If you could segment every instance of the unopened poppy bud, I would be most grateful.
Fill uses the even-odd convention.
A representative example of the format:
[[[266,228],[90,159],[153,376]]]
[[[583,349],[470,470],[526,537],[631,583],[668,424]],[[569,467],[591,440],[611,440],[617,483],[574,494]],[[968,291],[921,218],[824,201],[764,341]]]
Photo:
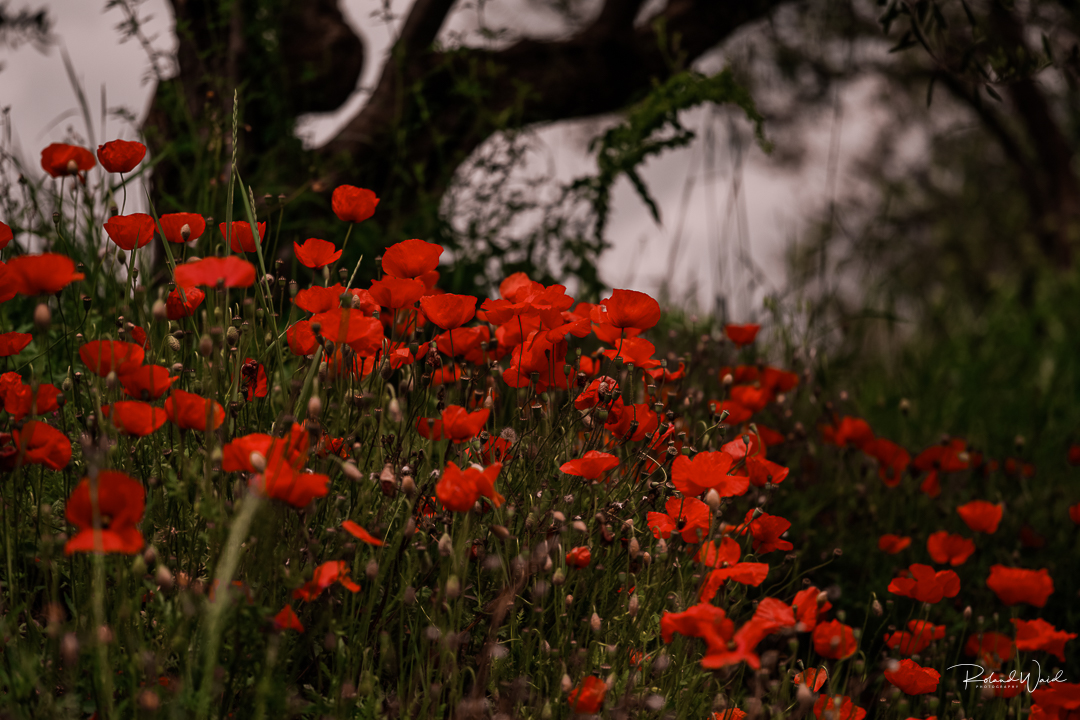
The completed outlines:
[[[640,553],[640,543],[636,537],[632,537],[628,544],[628,553],[632,559],[636,559]]]
[[[590,628],[593,633],[597,634],[601,631],[602,627],[602,621],[599,615],[595,612],[591,615],[590,624]]]
[[[321,414],[322,406],[321,399],[316,395],[314,395],[309,399],[307,408],[309,417],[316,418]]]
[[[510,537],[510,533],[508,529],[504,526],[500,525],[492,525],[491,530],[499,539],[505,541]]]
[[[575,531],[583,534],[588,532],[588,528],[584,522],[580,520],[576,520],[572,523],[572,527]]]
[[[568,674],[564,674],[561,680],[561,686],[564,693],[570,692],[573,688],[573,683],[571,679]]]
[[[670,665],[670,658],[666,653],[662,652],[652,661],[652,669],[655,674],[663,673]]]
[[[72,175],[77,174],[79,169],[77,163],[73,158],[67,162],[66,169],[67,174]]]
[[[407,495],[411,497],[416,493],[417,487],[414,478],[409,475],[405,475],[401,481],[401,490]]]
[[[253,451],[249,457],[249,461],[252,467],[255,471],[260,473],[264,471],[266,466],[266,459],[264,455],[258,452]]]
[[[104,645],[110,644],[113,641],[114,635],[111,629],[106,625],[100,625],[97,629],[96,634],[98,643]]]
[[[377,577],[379,568],[378,562],[374,559],[370,559],[365,568],[365,575],[369,578],[367,579],[373,580]]]
[[[630,598],[628,605],[628,613],[631,617],[635,617],[639,609],[639,603],[638,596],[634,593]]]
[[[714,511],[718,510],[721,504],[722,499],[718,491],[714,488],[710,488],[707,493],[705,499],[706,502],[710,507]]]
[[[552,578],[552,583],[557,586],[561,586],[565,583],[566,577],[564,570],[560,568],[554,571]]]
[[[411,606],[415,604],[416,600],[416,590],[411,586],[407,586],[403,593],[403,601],[407,606]]]
[[[846,618],[846,613],[843,609],[836,611],[836,618],[841,622],[845,622]]]
[[[652,555],[648,552],[644,552],[642,555],[642,561],[646,566],[651,565],[652,559]]]
[[[447,598],[452,600],[457,598],[460,594],[460,581],[457,575],[450,575],[445,586],[445,594]]]
[[[450,535],[444,532],[438,542],[438,551],[441,556],[446,557],[450,556],[453,551],[453,541]]]
[[[350,480],[355,482],[362,479],[362,474],[352,460],[342,463],[341,468],[344,475]]]
[[[881,617],[884,612],[883,608],[880,602],[876,599],[874,599],[871,606],[872,611],[876,616]]]
[[[131,569],[131,574],[138,576],[142,576],[146,571],[147,565],[141,554],[137,555],[132,562]]]
[[[814,703],[814,694],[805,683],[800,683],[796,693],[796,697],[798,704],[805,707]]]
[[[47,304],[41,303],[36,306],[33,318],[36,328],[43,331],[48,329],[51,323],[51,312]]]
[[[415,534],[416,530],[416,524],[414,519],[410,518],[406,523],[404,528],[403,533],[406,538],[411,538]]]
[[[156,569],[155,574],[155,582],[162,590],[171,590],[174,583],[174,578],[169,568],[162,564],[159,564]]]
[[[572,594],[568,594],[565,598],[565,605],[569,608],[572,604],[574,599]]]
[[[963,613],[963,618],[965,623],[970,621],[973,613],[972,609],[970,605],[969,605],[964,608]]]
[[[166,340],[168,346],[171,351],[177,353],[181,351],[181,343],[175,336],[169,335]]]
[[[72,666],[77,662],[79,654],[80,646],[78,639],[75,633],[71,632],[65,634],[60,643],[60,649],[65,665]]]
[[[209,357],[213,349],[213,340],[207,335],[203,335],[200,339],[198,351],[203,357]]]
[[[817,604],[819,607],[825,604],[828,600],[828,593],[824,591],[820,591],[817,596]]]
[[[722,379],[722,383],[725,387],[729,387],[733,384],[734,380],[732,373],[726,373]]]
[[[114,371],[110,371],[105,379],[106,385],[110,390],[115,390],[119,383],[117,373]]]

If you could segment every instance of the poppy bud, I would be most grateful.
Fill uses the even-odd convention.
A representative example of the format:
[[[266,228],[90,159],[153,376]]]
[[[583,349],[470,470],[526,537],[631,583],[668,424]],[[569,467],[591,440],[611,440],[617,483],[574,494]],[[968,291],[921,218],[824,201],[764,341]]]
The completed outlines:
[[[628,605],[628,613],[631,617],[635,617],[639,609],[639,603],[638,596],[635,594],[631,596]]]
[[[798,688],[796,693],[796,697],[798,704],[805,707],[814,703],[814,694],[807,685],[806,683],[799,683]]]
[[[508,529],[501,525],[492,525],[491,530],[499,539],[505,541],[510,537],[510,533]]]
[[[447,598],[452,600],[457,598],[460,594],[461,589],[460,585],[460,581],[457,575],[451,574],[448,579],[445,588],[445,595]]]
[[[309,399],[307,408],[309,417],[318,418],[321,413],[322,407],[321,399],[316,395],[314,395]]]
[[[566,576],[564,571],[561,567],[554,572],[552,579],[552,583],[557,586],[560,586],[565,583]]]
[[[705,502],[715,511],[719,509],[722,501],[718,491],[714,488],[710,488],[705,497]]]
[[[96,634],[98,643],[104,645],[110,644],[114,640],[114,635],[111,629],[106,625],[98,626]]]
[[[174,579],[170,570],[163,564],[159,564],[156,569],[155,576],[155,582],[162,590],[171,590],[174,584]]]
[[[729,387],[734,383],[734,379],[731,373],[726,373],[722,379],[722,383],[725,387]]]
[[[568,608],[572,605],[573,601],[574,600],[573,595],[568,594],[565,598],[565,604]]]
[[[599,615],[595,612],[591,615],[590,624],[590,628],[594,634],[598,634],[602,628],[602,621]]]
[[[266,459],[264,455],[258,452],[253,451],[249,457],[249,461],[253,469],[257,472],[264,472],[266,465]]]
[[[963,618],[965,623],[970,621],[972,616],[972,609],[970,605],[969,605],[964,608],[963,613]]]
[[[628,553],[632,559],[636,559],[640,552],[640,544],[636,537],[632,537],[628,544]]]
[[[883,616],[884,611],[882,606],[879,601],[875,598],[872,603],[871,608],[874,614],[879,617]]]
[[[203,335],[200,340],[198,348],[198,352],[204,357],[209,357],[213,349],[213,341],[209,336]]]
[[[47,304],[41,303],[36,306],[34,313],[34,323],[38,330],[44,331],[48,329],[51,323],[51,312]]]
[[[453,542],[451,536],[447,533],[444,532],[438,542],[438,549],[440,556],[447,557],[451,555],[453,551]]]
[[[415,481],[413,477],[409,475],[405,475],[401,481],[401,489],[407,496],[411,497],[416,493],[417,489]]]
[[[109,372],[105,379],[106,385],[110,390],[114,390],[117,386],[119,382],[117,374],[114,370]]]
[[[406,523],[404,528],[403,533],[406,538],[411,538],[415,534],[416,530],[416,524],[414,519],[410,518]]]
[[[562,689],[564,693],[568,693],[573,687],[573,683],[571,679],[568,674],[564,674],[562,678],[561,683]]]
[[[65,665],[71,666],[77,662],[80,648],[79,642],[75,633],[71,632],[64,635],[61,641],[60,646],[61,654],[64,660]]]
[[[651,666],[654,674],[661,674],[670,666],[670,657],[665,653],[661,652],[653,661]]]
[[[170,335],[166,337],[166,342],[170,350],[177,353],[181,351],[181,343],[175,336]]]

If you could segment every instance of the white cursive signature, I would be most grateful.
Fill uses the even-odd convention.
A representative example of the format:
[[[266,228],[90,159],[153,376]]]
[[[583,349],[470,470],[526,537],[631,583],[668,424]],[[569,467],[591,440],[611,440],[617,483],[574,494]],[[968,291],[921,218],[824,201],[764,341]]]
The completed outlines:
[[[1068,682],[1063,676],[1063,671],[1059,669],[1053,677],[1042,678],[1041,673],[1041,664],[1036,660],[1031,660],[1038,666],[1034,678],[1030,672],[1022,672],[1018,674],[1016,670],[1011,670],[1008,675],[991,673],[988,677],[983,677],[986,672],[983,666],[975,664],[960,664],[951,666],[948,670],[960,667],[975,668],[978,672],[974,675],[967,671],[963,680],[965,689],[969,683],[975,682],[980,683],[980,687],[999,687],[1014,686],[1022,683],[1030,694],[1043,683]]]

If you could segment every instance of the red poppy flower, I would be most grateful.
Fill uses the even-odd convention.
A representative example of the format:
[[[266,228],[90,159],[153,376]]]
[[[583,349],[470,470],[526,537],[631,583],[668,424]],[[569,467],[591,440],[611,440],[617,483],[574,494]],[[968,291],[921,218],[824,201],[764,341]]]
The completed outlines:
[[[590,563],[592,558],[590,548],[583,546],[572,548],[565,556],[565,560],[567,565],[578,568],[582,568],[587,567]]]
[[[32,340],[32,336],[27,333],[8,332],[0,335],[0,357],[6,357],[18,354],[29,345]]]
[[[861,448],[865,454],[875,459],[878,463],[878,475],[887,487],[897,487],[900,483],[904,473],[910,463],[910,455],[904,447],[884,438],[875,438],[863,443]]]
[[[620,329],[628,329],[647,330],[656,325],[662,315],[658,302],[646,293],[631,290],[617,289],[612,291],[612,296],[603,300],[592,310],[593,322],[608,324]]]
[[[884,534],[879,538],[878,545],[879,549],[889,554],[897,554],[911,545],[911,538],[907,536],[900,536],[892,534]]]
[[[182,288],[175,288],[171,290],[166,299],[166,313],[169,320],[176,320],[194,316],[196,310],[201,304],[205,298],[205,293],[197,287],[190,286]]]
[[[309,238],[302,245],[294,242],[294,252],[297,259],[302,265],[314,269],[318,269],[336,262],[342,255],[343,250],[336,250],[332,242],[316,238]]]
[[[136,370],[143,362],[146,353],[141,346],[128,342],[108,340],[89,341],[79,348],[79,355],[83,362],[91,371],[103,378],[113,371],[120,375]]]
[[[728,475],[734,459],[731,455],[722,451],[706,451],[697,453],[693,458],[682,455],[677,456],[672,466],[672,482],[681,493],[688,496],[697,496],[706,492],[710,489],[716,489],[721,498],[740,496],[748,491],[750,484],[749,478],[745,476]]]
[[[295,323],[287,329],[286,334],[287,343],[291,352],[295,355],[301,356],[305,356],[314,354],[319,346],[319,341],[312,328],[310,321],[302,320]]]
[[[121,140],[117,139],[98,146],[97,157],[104,169],[111,173],[127,173],[134,169],[145,157],[147,150],[145,146],[139,142]]]
[[[277,499],[297,508],[304,508],[316,498],[325,496],[328,491],[329,479],[327,475],[303,471],[309,455],[310,435],[302,424],[293,424],[287,438],[276,438],[272,440],[265,456],[265,472],[253,480],[253,485],[271,499]]]
[[[6,373],[0,380],[0,404],[15,420],[19,420],[30,414],[42,415],[59,409],[58,398],[60,391],[55,386],[45,383],[38,385],[36,394],[31,386],[22,383],[21,377],[14,373]],[[13,382],[5,383],[3,379],[13,375]]]
[[[730,537],[725,535],[721,539],[719,544],[711,540],[707,540],[703,543],[694,557],[694,560],[712,568],[717,568],[735,565],[739,561],[742,551],[739,543]],[[669,528],[667,536],[661,533],[661,537],[669,537],[672,530],[678,529],[677,526]],[[650,525],[655,534],[656,530]],[[666,514],[661,517],[668,517]]]
[[[952,570],[935,571],[931,566],[920,564],[914,564],[909,567],[908,575],[894,578],[888,587],[888,591],[894,594],[915,599],[920,602],[935,604],[945,597],[955,597],[960,589],[960,583],[958,575]]]
[[[146,348],[147,336],[145,330],[141,327],[129,323],[128,331],[131,337],[133,342],[141,347]]]
[[[819,692],[824,685],[828,678],[828,673],[823,667],[819,669],[811,668],[802,673],[798,673],[793,677],[792,682],[797,685],[804,685],[810,689],[814,693]]]
[[[675,633],[690,637],[703,638],[710,648],[725,649],[735,633],[734,623],[726,615],[724,609],[705,603],[699,603],[682,612],[664,612],[660,620],[661,635],[663,642],[670,643]]]
[[[1069,506],[1068,511],[1070,518],[1074,524],[1080,525],[1080,503],[1076,503],[1076,504]]]
[[[442,433],[444,437],[458,443],[474,438],[480,433],[487,421],[491,411],[485,408],[475,412],[469,413],[465,408],[451,404],[442,412]]]
[[[0,249],[4,249],[14,237],[13,230],[6,224],[0,221]]]
[[[655,352],[655,345],[642,338],[634,337],[621,339],[616,343],[619,347],[605,350],[601,353],[612,361],[620,357],[624,363],[631,364],[638,368],[651,369],[660,365],[660,361],[651,357]]]
[[[228,238],[226,233],[226,226],[224,222],[219,223],[219,230],[223,238],[227,238],[229,242],[231,250],[236,253],[245,252],[257,252],[257,245],[252,233],[251,224],[247,221],[232,221]],[[260,244],[265,236],[266,228],[266,222],[257,222]]]
[[[732,400],[719,401],[711,400],[708,404],[709,410],[713,415],[718,417],[723,416],[726,424],[730,426],[740,425],[748,421],[752,418],[753,414],[752,410]]]
[[[955,472],[969,468],[965,440],[958,438],[954,438],[947,441],[931,447],[920,453],[912,462],[917,469],[927,471]]]
[[[417,239],[410,239],[395,244],[386,249],[382,257],[382,267],[385,274],[393,278],[408,279],[416,278],[436,268],[443,250],[442,246]],[[392,307],[387,304],[383,307]]]
[[[358,539],[367,544],[375,546],[383,546],[383,541],[370,534],[367,530],[351,520],[346,520],[342,522],[342,528]]]
[[[290,606],[286,604],[280,612],[275,615],[272,621],[275,631],[293,630],[299,632],[304,632],[304,627],[296,614]]]
[[[759,456],[752,456],[747,458],[745,470],[753,486],[764,488],[770,483],[774,485],[779,484],[789,475],[789,469]]]
[[[819,720],[863,720],[866,715],[866,711],[860,707],[854,705],[848,696],[831,696],[824,694],[819,696],[813,707],[814,716]]]
[[[602,706],[607,690],[606,684],[600,679],[594,676],[588,676],[576,687],[570,691],[567,697],[569,706],[574,712],[582,714],[597,714]]]
[[[41,167],[51,176],[55,178],[87,171],[93,168],[95,164],[94,156],[87,148],[58,143],[53,143],[41,151]]]
[[[268,380],[263,365],[255,360],[247,357],[241,368],[240,390],[248,402],[252,402],[257,398],[266,397],[268,393]]]
[[[1003,505],[980,500],[976,500],[957,507],[957,511],[971,530],[990,534],[995,533],[1003,516]]]
[[[494,488],[494,482],[502,467],[501,463],[495,463],[483,469],[471,466],[463,471],[450,461],[443,471],[436,486],[436,496],[446,509],[456,512],[469,512],[481,496],[488,497],[496,508],[502,505],[504,498]]]
[[[753,343],[761,327],[759,324],[728,324],[724,326],[724,334],[738,347],[742,347]]]
[[[620,465],[617,457],[608,453],[593,450],[587,452],[583,457],[563,463],[559,469],[564,473],[582,477],[588,480],[595,480],[608,471]]]
[[[741,709],[735,708],[730,708],[721,712],[714,712],[709,720],[745,720],[747,713]]]
[[[940,673],[931,668],[922,667],[912,660],[905,658],[899,662],[895,669],[887,669],[884,673],[885,678],[893,685],[900,689],[905,695],[917,695],[931,693],[937,690],[940,679]]]
[[[973,541],[962,536],[950,534],[946,531],[938,531],[929,536],[927,542],[927,550],[934,562],[941,564],[949,564],[955,567],[964,563],[975,552],[975,545]]]
[[[741,584],[753,587],[758,587],[763,583],[767,576],[770,567],[767,563],[749,562],[740,562],[725,568],[719,568],[711,571],[699,592],[699,601],[704,602],[711,602],[725,582],[729,580]]]
[[[1011,605],[1025,603],[1038,607],[1043,607],[1054,589],[1053,581],[1046,569],[1030,570],[1019,568],[1012,568],[998,564],[991,566],[991,572],[986,582],[987,586],[993,591],[1004,604]]]
[[[178,244],[196,240],[204,233],[207,223],[201,214],[193,213],[171,213],[160,216],[159,220],[162,230],[167,241]],[[188,231],[185,239],[185,227]]]
[[[708,536],[711,525],[711,510],[704,502],[691,497],[682,498],[673,497],[668,499],[665,505],[665,513],[651,512],[647,513],[647,524],[655,538],[669,538],[673,531],[679,530],[683,539],[686,543],[700,543]]]
[[[754,551],[759,555],[778,550],[786,552],[793,549],[793,544],[780,538],[790,527],[791,523],[784,518],[763,513],[754,519],[755,510],[749,510],[744,519],[744,523],[738,527],[739,534],[744,534],[749,530],[753,538]]]
[[[354,594],[362,588],[349,578],[349,567],[345,561],[331,561],[323,563],[315,568],[312,579],[293,592],[293,597],[308,602],[313,601],[335,582],[340,584]]]
[[[252,433],[235,439],[223,446],[222,470],[228,472],[258,472],[250,460],[253,453],[266,458],[274,439],[271,435],[259,433]]]
[[[1045,651],[1057,657],[1060,661],[1065,662],[1064,646],[1067,641],[1077,638],[1077,634],[1056,629],[1053,625],[1042,619],[1027,621],[1012,618],[1011,622],[1016,626],[1016,649],[1023,651]]]
[[[7,275],[6,280],[16,293],[26,296],[34,296],[44,294],[56,294],[70,283],[84,279],[84,274],[74,272],[75,264],[71,259],[63,255],[52,253],[44,253],[37,255],[24,255],[12,258],[6,264]]]
[[[901,654],[905,656],[922,653],[933,641],[945,638],[945,626],[937,626],[922,620],[912,620],[907,623],[908,630],[895,632],[885,636],[885,641],[887,646],[893,649],[898,649]]]
[[[473,319],[475,315],[475,307],[478,299],[472,296],[444,293],[444,294],[424,296],[420,298],[421,310],[430,322],[444,330],[452,330],[461,326]]]
[[[345,222],[361,222],[373,216],[379,200],[373,191],[349,185],[343,185],[336,188],[332,195],[332,210],[339,219]]]
[[[384,333],[383,327],[379,320],[365,316],[360,310],[339,307],[314,315],[310,321],[313,332],[317,322],[319,326],[319,334],[327,340],[348,345],[362,357],[371,357],[382,348]]]
[[[1031,693],[1033,702],[1029,720],[1075,720],[1080,709],[1080,683],[1069,683],[1061,681],[1043,684]]]
[[[12,439],[17,452],[24,452],[23,462],[27,464],[40,464],[55,470],[61,470],[69,464],[72,454],[70,441],[62,432],[43,422],[35,421],[27,421],[21,429],[12,429]]]
[[[792,603],[801,631],[811,631],[816,628],[819,616],[832,608],[831,604],[824,595],[817,587],[810,585],[797,593]]]
[[[606,403],[619,393],[619,386],[616,380],[606,375],[593,379],[588,386],[575,398],[574,405],[577,410],[587,410],[602,403]]]
[[[380,280],[373,282],[369,290],[370,294],[380,306],[394,310],[412,306],[428,291],[420,280],[404,279],[390,276]]]
[[[220,282],[224,282],[225,287],[249,287],[254,284],[256,275],[254,264],[235,256],[229,256],[223,258],[211,257],[177,266],[174,278],[177,285],[182,287],[195,286],[206,286],[215,287]]]
[[[1014,652],[1014,645],[1011,638],[1001,633],[987,631],[981,633],[971,634],[964,646],[964,653],[970,657],[976,657],[979,663],[986,667],[996,669],[1013,658]]]
[[[120,401],[102,407],[103,413],[119,432],[136,437],[144,437],[160,429],[168,419],[166,412],[162,409],[154,407],[145,402],[137,401]]]
[[[99,529],[95,530],[94,505],[90,478],[83,478],[67,501],[65,515],[68,521],[79,529],[78,533],[65,544],[65,554],[70,555],[76,552],[88,552],[133,554],[140,551],[145,543],[137,526],[143,515],[145,504],[145,491],[142,484],[122,472],[114,470],[101,470],[97,477],[97,512]]]
[[[858,645],[854,637],[852,628],[836,620],[818,624],[814,630],[812,636],[815,652],[822,657],[839,660],[849,657],[855,653]]]
[[[169,397],[165,400],[164,409],[169,419],[181,429],[193,429],[199,431],[206,431],[209,418],[211,424],[210,429],[215,430],[224,422],[225,416],[224,408],[218,402],[178,389],[174,389]]]
[[[852,446],[862,449],[874,439],[874,434],[869,424],[864,419],[845,416],[835,425],[822,426],[823,442],[841,447]]]
[[[119,380],[124,390],[127,395],[138,400],[154,400],[163,395],[177,378],[169,376],[168,368],[155,365],[144,365],[120,375]]]

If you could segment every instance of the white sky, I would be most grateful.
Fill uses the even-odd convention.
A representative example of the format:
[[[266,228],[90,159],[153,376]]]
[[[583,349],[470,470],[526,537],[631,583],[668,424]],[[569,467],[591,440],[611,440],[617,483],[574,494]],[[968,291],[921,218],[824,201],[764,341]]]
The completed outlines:
[[[742,322],[760,318],[762,293],[784,287],[783,251],[806,231],[808,216],[827,199],[827,155],[832,132],[831,115],[808,129],[808,158],[798,171],[776,168],[758,147],[747,143],[740,164],[729,146],[728,112],[701,109],[684,114],[685,125],[699,130],[699,140],[689,148],[671,152],[650,162],[642,173],[661,210],[663,225],[658,227],[625,181],[616,190],[607,236],[614,247],[601,260],[602,279],[610,285],[654,292],[664,278],[704,309],[712,310],[717,294],[727,295],[730,319]],[[117,117],[107,117],[104,134],[100,130],[102,92],[109,108],[124,107],[142,120],[153,89],[146,52],[134,41],[121,44],[115,26],[124,18],[119,10],[104,11],[105,0],[40,0],[31,6],[46,5],[54,21],[57,44],[44,55],[31,46],[0,50],[0,108],[9,107],[15,145],[36,172],[39,149],[64,137],[70,128],[85,136],[85,127],[61,57],[61,48],[68,52],[94,112],[95,137],[85,139],[94,146],[111,138],[135,139],[135,129]],[[309,143],[323,143],[363,105],[391,38],[391,28],[371,16],[382,6],[382,0],[343,0],[345,15],[366,44],[367,60],[357,93],[338,112],[304,118],[297,132]],[[596,123],[562,122],[536,129],[545,150],[535,158],[562,180],[585,174],[594,167],[584,148]],[[558,19],[536,11],[523,14],[521,4],[505,9],[500,0],[489,0],[485,19],[489,26],[526,27],[532,35],[558,31]],[[856,131],[849,121],[840,134],[838,183],[844,184],[851,175],[852,160],[872,141],[874,124],[863,119]],[[165,0],[146,0],[139,11],[152,19],[146,26],[157,48],[173,48],[172,19]],[[439,38],[446,44],[477,26],[475,9],[455,10]],[[843,95],[843,106],[866,106],[867,88],[855,88]],[[764,286],[753,286],[740,256],[749,258],[764,273]],[[679,253],[669,269],[669,254],[680,223],[688,183]],[[709,70],[723,65],[723,49],[706,60]],[[712,131],[714,153],[707,152],[704,137]],[[411,0],[394,0],[395,11],[402,12]],[[748,126],[743,119],[731,120],[745,132]]]

